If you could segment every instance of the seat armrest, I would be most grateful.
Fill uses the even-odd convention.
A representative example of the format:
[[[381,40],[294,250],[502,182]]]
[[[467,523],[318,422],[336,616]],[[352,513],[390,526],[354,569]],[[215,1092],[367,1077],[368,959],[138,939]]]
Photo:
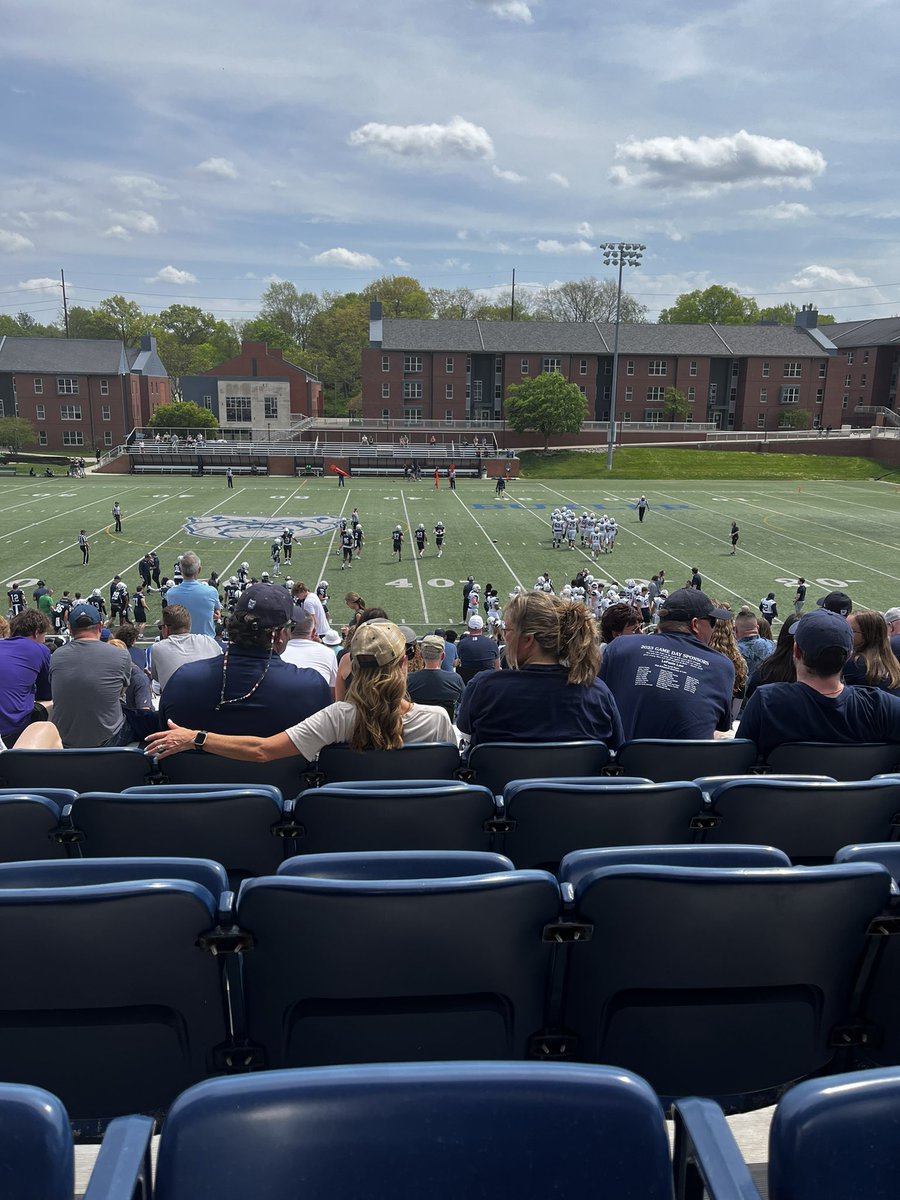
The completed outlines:
[[[720,1107],[713,1101],[688,1097],[673,1104],[675,1127],[674,1166],[675,1197],[679,1200],[700,1200],[705,1193],[712,1200],[762,1200]]]
[[[151,1160],[150,1145],[155,1123],[151,1117],[133,1116],[116,1119],[111,1122],[105,1135],[84,1195],[84,1200],[151,1200]]]

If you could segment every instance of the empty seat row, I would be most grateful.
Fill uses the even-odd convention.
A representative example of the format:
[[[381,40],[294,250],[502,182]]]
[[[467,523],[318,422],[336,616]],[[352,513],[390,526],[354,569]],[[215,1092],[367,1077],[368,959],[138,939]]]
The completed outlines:
[[[235,899],[219,864],[95,859],[0,866],[0,916],[5,970],[0,992],[0,1079],[45,1087],[63,1100],[81,1136],[94,1136],[110,1118],[134,1112],[160,1116],[181,1090],[211,1075],[334,1063],[447,1060],[569,1060],[618,1066],[643,1074],[666,1103],[684,1095],[705,1095],[736,1111],[771,1102],[790,1083],[833,1068],[900,1063],[900,1025],[893,1000],[900,982],[900,946],[893,946],[898,916],[889,870],[859,849],[838,865],[794,869],[771,847],[684,847],[581,852],[564,860],[559,879],[544,871],[512,870],[504,859],[394,855],[354,867],[345,855],[318,864],[302,857],[272,876],[246,881]]]
[[[894,841],[900,834],[900,775],[853,783],[813,777],[756,776],[662,783],[623,776],[515,781],[497,798],[483,786],[456,781],[408,780],[322,785],[286,802],[276,788],[156,785],[116,792],[0,792],[0,862],[47,858],[146,855],[211,858],[225,865],[233,885],[246,878],[274,873],[282,861],[298,853],[410,849],[491,851],[505,854],[518,867],[554,868],[573,850],[619,845],[664,844],[771,844],[784,851],[796,866],[830,862],[840,847],[855,842]]]

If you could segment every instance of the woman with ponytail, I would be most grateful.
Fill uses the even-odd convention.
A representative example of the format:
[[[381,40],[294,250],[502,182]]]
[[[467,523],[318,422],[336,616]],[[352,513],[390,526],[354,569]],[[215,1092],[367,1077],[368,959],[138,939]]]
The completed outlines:
[[[271,737],[229,736],[187,729],[169,722],[167,731],[148,737],[146,753],[162,758],[199,745],[209,753],[236,760],[262,762],[299,755],[311,762],[324,746],[344,742],[357,751],[399,749],[408,742],[452,742],[456,740],[445,708],[411,703],[406,696],[407,660],[405,634],[391,621],[375,619],[357,627],[350,649],[353,669],[346,700],[332,704],[295,725]]]
[[[557,741],[598,740],[615,749],[623,742],[621,719],[611,692],[597,679],[599,652],[596,623],[585,605],[542,592],[529,592],[513,597],[504,611],[506,656],[510,671],[479,673],[467,684],[458,716],[458,727],[474,744],[492,741]]]

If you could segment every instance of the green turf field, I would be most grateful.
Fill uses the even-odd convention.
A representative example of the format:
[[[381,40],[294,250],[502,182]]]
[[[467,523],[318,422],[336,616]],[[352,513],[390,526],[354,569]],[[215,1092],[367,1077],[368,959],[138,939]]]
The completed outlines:
[[[871,481],[684,481],[524,480],[512,482],[504,502],[495,502],[493,482],[460,480],[456,494],[426,478],[417,484],[397,479],[352,480],[341,490],[334,479],[237,478],[230,492],[222,479],[97,476],[81,480],[0,479],[0,574],[5,585],[44,578],[58,597],[65,587],[85,594],[120,573],[132,589],[140,581],[135,565],[146,550],[157,549],[167,576],[179,552],[196,549],[205,568],[229,577],[245,559],[256,576],[270,567],[269,548],[272,534],[289,522],[299,535],[288,576],[312,587],[323,577],[330,581],[332,621],[344,621],[343,594],[351,588],[418,630],[461,622],[461,584],[469,573],[507,593],[517,582],[528,588],[547,569],[558,587],[590,557],[586,552],[550,549],[548,520],[554,505],[609,511],[622,527],[617,549],[590,568],[596,576],[612,580],[644,579],[664,567],[669,588],[683,585],[693,564],[699,566],[707,593],[723,601],[756,603],[772,589],[787,613],[798,573],[810,581],[809,601],[833,587],[848,590],[857,606],[884,608],[900,603],[900,491],[897,484]],[[410,531],[421,520],[430,535],[439,516],[448,528],[443,557],[438,560],[432,540],[422,561],[417,558],[408,532],[401,565],[391,559],[390,531],[397,522]],[[333,521],[358,506],[367,539],[363,559],[342,573]],[[91,565],[82,569],[76,534],[83,526],[91,542]],[[642,525],[631,505],[644,490],[652,507]],[[732,517],[742,528],[738,554],[731,558],[728,537]],[[115,499],[123,505],[123,534],[112,533],[111,507]],[[151,621],[158,616],[158,598],[151,596]]]

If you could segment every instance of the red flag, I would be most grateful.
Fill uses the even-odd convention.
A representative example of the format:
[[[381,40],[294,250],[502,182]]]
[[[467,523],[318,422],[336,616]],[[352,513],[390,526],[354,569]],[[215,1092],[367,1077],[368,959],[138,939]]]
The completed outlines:
[[[349,473],[337,467],[336,465],[332,464],[329,469],[333,472],[337,474],[345,477],[349,477]]]

